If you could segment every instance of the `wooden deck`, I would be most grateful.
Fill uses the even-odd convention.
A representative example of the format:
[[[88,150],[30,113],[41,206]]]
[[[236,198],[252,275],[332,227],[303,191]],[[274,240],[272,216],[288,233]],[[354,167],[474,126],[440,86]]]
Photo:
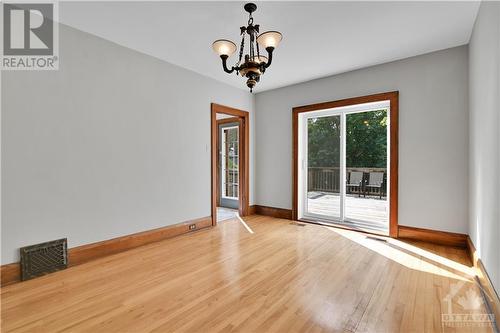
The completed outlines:
[[[371,197],[359,197],[356,195],[347,195],[345,205],[345,213],[346,219],[356,221],[361,227],[385,233],[387,233],[389,225],[388,216],[388,203],[387,198],[383,197],[382,199]],[[308,210],[312,213],[330,217],[340,217],[340,198],[338,194],[315,192],[309,192],[308,199]]]

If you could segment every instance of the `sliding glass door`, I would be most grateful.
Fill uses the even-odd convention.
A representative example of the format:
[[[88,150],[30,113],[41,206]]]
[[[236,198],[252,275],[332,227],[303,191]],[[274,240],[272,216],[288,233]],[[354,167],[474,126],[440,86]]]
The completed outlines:
[[[389,144],[388,136],[389,126],[389,102],[370,103],[304,113],[299,116],[299,218],[326,223],[341,224],[349,227],[386,234],[389,230],[389,200],[388,185],[390,180],[388,160]]]

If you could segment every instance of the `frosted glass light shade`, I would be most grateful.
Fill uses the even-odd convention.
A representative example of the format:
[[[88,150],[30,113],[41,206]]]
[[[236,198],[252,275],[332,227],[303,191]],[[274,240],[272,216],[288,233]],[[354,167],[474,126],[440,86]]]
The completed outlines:
[[[231,41],[223,39],[219,39],[221,40],[216,40],[212,45],[214,51],[220,56],[225,55],[230,56],[235,52],[237,48],[236,44]]]
[[[263,62],[266,63],[268,62],[268,58],[265,56],[259,55],[261,56],[254,56],[253,61],[260,64],[261,63]]]
[[[268,31],[261,34],[257,37],[257,41],[261,47],[266,48],[271,47],[276,48],[281,41],[282,39],[282,35],[280,32],[274,31]]]

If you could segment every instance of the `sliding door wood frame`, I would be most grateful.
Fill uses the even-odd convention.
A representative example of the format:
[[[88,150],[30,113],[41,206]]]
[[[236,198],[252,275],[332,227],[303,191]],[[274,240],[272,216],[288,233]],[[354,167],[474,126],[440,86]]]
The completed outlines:
[[[389,153],[390,163],[390,193],[389,232],[389,237],[398,238],[398,152],[399,124],[399,91],[389,92],[376,94],[320,103],[298,107],[294,107],[292,111],[293,154],[293,162],[292,168],[293,174],[292,219],[298,220],[298,157],[298,130],[299,114],[302,113],[348,106],[375,102],[390,101],[390,133],[389,137],[390,143],[390,149]]]
[[[217,210],[218,180],[218,170],[217,166],[218,154],[217,143],[218,129],[218,125],[227,119],[217,120],[216,115],[220,113],[232,116],[231,121],[240,121],[239,142],[239,212],[240,216],[245,216],[249,215],[249,131],[249,112],[229,107],[214,103],[211,103],[211,208],[212,226],[217,225]]]

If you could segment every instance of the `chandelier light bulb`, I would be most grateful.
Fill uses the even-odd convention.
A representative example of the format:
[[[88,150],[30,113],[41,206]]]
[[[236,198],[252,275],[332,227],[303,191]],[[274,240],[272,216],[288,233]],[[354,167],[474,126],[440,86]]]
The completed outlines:
[[[235,53],[235,52],[237,48],[236,44],[231,41],[223,39],[219,39],[221,40],[216,40],[212,45],[213,49],[219,56],[223,56],[224,55],[229,57],[230,56]]]
[[[268,31],[261,34],[257,37],[257,43],[266,50],[269,47],[275,48],[278,46],[282,39],[282,34],[276,31]]]

